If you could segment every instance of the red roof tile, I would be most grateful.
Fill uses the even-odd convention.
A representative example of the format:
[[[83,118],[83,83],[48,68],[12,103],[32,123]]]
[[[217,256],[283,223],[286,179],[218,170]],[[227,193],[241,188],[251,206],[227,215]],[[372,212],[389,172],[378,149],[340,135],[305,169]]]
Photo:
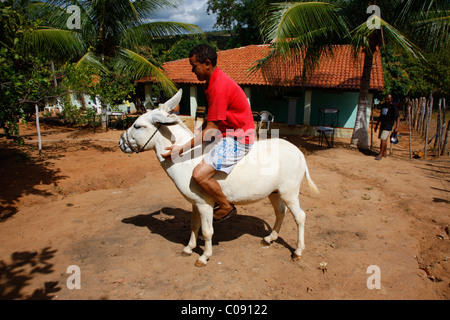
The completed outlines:
[[[256,61],[265,57],[270,51],[269,45],[252,45],[218,52],[218,66],[240,85],[260,85],[301,86],[311,88],[317,88],[359,90],[364,61],[362,57],[356,62],[353,56],[352,46],[346,45],[336,46],[331,56],[323,55],[315,72],[307,78],[306,82],[302,84],[302,61],[278,64],[267,65],[264,69],[258,70],[252,73],[248,70],[255,65]],[[169,78],[177,84],[200,84],[192,70],[188,58],[164,63],[163,67]],[[384,77],[379,50],[374,56],[374,61],[371,78],[370,90],[379,91],[384,91]],[[147,82],[149,78],[143,78],[137,82]]]

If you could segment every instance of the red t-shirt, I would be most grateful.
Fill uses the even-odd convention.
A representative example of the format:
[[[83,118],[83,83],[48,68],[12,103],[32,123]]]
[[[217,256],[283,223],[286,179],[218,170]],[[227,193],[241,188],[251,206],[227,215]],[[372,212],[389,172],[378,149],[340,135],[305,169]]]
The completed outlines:
[[[205,92],[208,103],[208,110],[207,121],[219,121],[219,130],[222,132],[223,136],[234,137],[241,143],[249,144],[253,144],[255,139],[255,127],[252,112],[246,96],[241,87],[220,69],[217,66],[210,79],[207,87],[205,87]]]

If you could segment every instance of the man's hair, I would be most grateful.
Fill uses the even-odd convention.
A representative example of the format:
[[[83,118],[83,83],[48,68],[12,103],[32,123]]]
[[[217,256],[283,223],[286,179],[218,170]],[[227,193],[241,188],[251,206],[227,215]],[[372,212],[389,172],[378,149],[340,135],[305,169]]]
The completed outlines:
[[[206,60],[210,60],[213,66],[216,66],[217,62],[217,53],[215,49],[210,46],[205,44],[201,44],[192,49],[189,54],[189,58],[193,57],[195,55],[198,62],[203,63],[205,63]]]

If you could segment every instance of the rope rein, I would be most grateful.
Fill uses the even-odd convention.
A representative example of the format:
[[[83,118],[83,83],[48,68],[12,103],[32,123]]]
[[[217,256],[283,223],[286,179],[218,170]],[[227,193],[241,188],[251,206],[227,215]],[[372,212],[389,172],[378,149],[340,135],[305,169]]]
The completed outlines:
[[[133,149],[132,145],[130,143],[128,135],[128,130],[125,131],[127,143],[130,148],[133,152],[138,153],[142,152],[144,149],[156,134],[159,130],[161,126],[160,124],[155,131],[150,137],[144,145],[144,146],[137,151]]]

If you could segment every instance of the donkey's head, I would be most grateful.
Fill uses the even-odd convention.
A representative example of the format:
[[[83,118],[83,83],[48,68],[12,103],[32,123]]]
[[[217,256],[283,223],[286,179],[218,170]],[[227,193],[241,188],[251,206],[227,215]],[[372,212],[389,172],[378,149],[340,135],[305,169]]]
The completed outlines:
[[[129,129],[122,134],[119,143],[121,150],[126,153],[137,153],[148,150],[154,149],[155,145],[154,138],[161,126],[177,124],[178,120],[175,118],[169,116],[169,114],[180,102],[182,95],[182,89],[180,89],[173,97],[164,104],[160,104],[158,109],[149,111],[138,118]]]

